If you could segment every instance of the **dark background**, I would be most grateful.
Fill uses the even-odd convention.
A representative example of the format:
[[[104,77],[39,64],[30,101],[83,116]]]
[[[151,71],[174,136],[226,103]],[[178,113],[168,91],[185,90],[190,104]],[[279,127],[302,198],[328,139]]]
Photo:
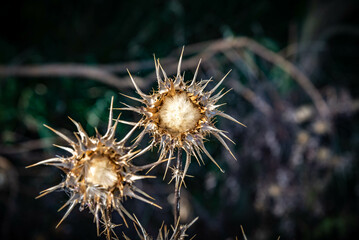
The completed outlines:
[[[248,58],[235,62],[229,62],[219,53],[207,62],[217,64],[220,74],[213,70],[202,70],[199,77],[220,79],[227,70],[235,69],[225,88],[234,88],[222,101],[228,104],[221,109],[247,124],[248,128],[238,126],[226,120],[219,119],[217,125],[228,132],[237,145],[231,147],[239,161],[232,160],[215,139],[205,144],[227,173],[223,174],[206,158],[206,166],[199,167],[194,160],[189,172],[196,177],[187,179],[188,188],[183,191],[183,207],[188,213],[187,222],[199,215],[199,219],[189,230],[190,236],[196,234],[196,239],[227,239],[242,238],[240,224],[244,227],[248,239],[320,239],[352,239],[358,236],[359,194],[358,158],[359,136],[358,122],[359,32],[358,1],[267,1],[263,0],[223,1],[82,1],[8,1],[0,5],[0,66],[57,63],[81,63],[94,66],[124,62],[131,71],[132,63],[150,62],[154,54],[163,60],[168,56],[177,58],[181,47],[207,41],[246,36],[285,57],[309,77],[332,110],[332,117],[324,120],[315,113],[305,121],[289,122],[280,116],[312,107],[313,102],[291,77],[272,63],[246,52]],[[115,106],[120,107],[120,101],[130,102],[118,94],[118,89],[95,81],[77,77],[16,77],[0,76],[0,239],[96,239],[96,228],[89,213],[75,209],[58,229],[54,228],[64,213],[56,211],[68,198],[63,192],[56,192],[37,200],[33,199],[38,192],[61,181],[64,175],[58,170],[50,167],[25,168],[25,166],[58,154],[67,154],[51,146],[58,139],[41,124],[47,124],[70,135],[74,128],[66,116],[70,116],[80,122],[91,135],[95,126],[104,131],[106,127],[110,98],[115,95]],[[164,168],[159,167],[151,174],[159,176],[156,180],[143,181],[140,186],[153,195],[164,209],[160,211],[135,200],[126,202],[125,207],[135,214],[150,234],[155,235],[163,220],[168,225],[172,224],[171,207],[167,199],[173,186],[161,181]],[[272,107],[273,114],[266,116],[246,98],[242,91],[236,91],[233,84],[240,83]],[[148,75],[152,69],[138,67],[132,74],[154,82]],[[259,73],[251,77],[234,63],[244,63],[244,70],[253,63]],[[120,236],[122,231],[136,239],[132,225],[128,230],[122,225],[116,231]],[[143,162],[156,160],[156,150],[144,156]],[[121,92],[135,96],[133,88],[122,88]],[[122,137],[129,128],[121,125],[118,135]],[[139,116],[124,113],[124,119],[131,120]],[[324,132],[316,129],[322,122],[327,127]],[[188,75],[193,74],[195,66],[187,70]],[[114,221],[121,224],[121,219],[115,214]],[[146,92],[156,85],[147,84]]]

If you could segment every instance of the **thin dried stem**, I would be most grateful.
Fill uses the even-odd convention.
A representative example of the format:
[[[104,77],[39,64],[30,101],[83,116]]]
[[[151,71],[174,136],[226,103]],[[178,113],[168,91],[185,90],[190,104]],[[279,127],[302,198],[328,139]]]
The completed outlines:
[[[174,226],[176,226],[178,224],[180,216],[180,194],[181,186],[180,188],[181,182],[181,178],[178,176],[176,176],[175,181],[175,195],[174,216]],[[178,148],[178,152],[176,166],[176,172],[181,172],[182,166],[182,149],[180,148]]]

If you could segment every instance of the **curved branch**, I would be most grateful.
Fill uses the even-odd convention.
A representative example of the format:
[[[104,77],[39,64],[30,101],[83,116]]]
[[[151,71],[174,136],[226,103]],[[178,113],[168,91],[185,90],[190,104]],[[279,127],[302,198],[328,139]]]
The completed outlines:
[[[321,116],[325,118],[330,117],[330,111],[326,103],[318,91],[308,77],[293,64],[280,55],[266,48],[250,38],[244,37],[238,37],[238,38],[218,40],[189,45],[185,48],[191,53],[198,53],[193,56],[182,61],[182,68],[187,69],[197,65],[199,57],[204,61],[219,52],[233,48],[247,48],[254,53],[264,59],[280,67],[292,77],[304,90],[312,100]],[[102,65],[94,67],[78,64],[53,64],[26,66],[0,66],[0,76],[46,77],[51,76],[59,77],[62,76],[89,78],[120,89],[132,87],[132,84],[128,81],[128,77],[124,78],[119,78],[111,72],[122,73],[126,67],[131,69],[138,70],[150,68],[151,61],[120,63],[116,64]],[[164,59],[169,65],[165,67],[169,74],[174,74],[177,69],[177,61],[173,61],[173,58]],[[146,87],[149,83],[137,77],[136,81],[140,87]],[[154,73],[147,76],[150,78],[154,77]]]
[[[113,74],[96,67],[89,66],[77,64],[43,64],[45,65],[21,66],[0,66],[0,76],[5,77],[13,76],[30,77],[77,77],[86,78],[98,81],[118,89],[124,89],[122,88],[132,87],[132,85],[128,78],[120,78]],[[139,78],[136,82],[143,83]]]
[[[308,77],[293,64],[280,55],[266,48],[255,41],[248,38],[244,37],[239,39],[234,40],[234,46],[241,47],[246,47],[259,56],[268,61],[280,67],[292,77],[302,87],[312,100],[317,109],[319,113],[322,117],[326,118],[330,117],[330,110],[328,106],[318,91]]]
[[[219,52],[222,52],[231,48],[247,48],[254,53],[269,62],[280,67],[291,76],[308,95],[312,100],[322,118],[329,118],[331,113],[327,104],[322,97],[309,78],[292,63],[287,60],[282,56],[272,51],[258,43],[254,40],[246,37],[236,37],[238,38],[216,40],[211,43],[207,42],[192,45],[187,47],[191,49],[191,52],[198,50],[199,54],[182,61],[182,68],[185,69],[190,66],[194,66],[198,62],[198,58],[202,58],[203,63],[207,59],[212,57]],[[177,66],[175,63],[169,66],[166,66],[166,70],[169,75],[174,74]]]

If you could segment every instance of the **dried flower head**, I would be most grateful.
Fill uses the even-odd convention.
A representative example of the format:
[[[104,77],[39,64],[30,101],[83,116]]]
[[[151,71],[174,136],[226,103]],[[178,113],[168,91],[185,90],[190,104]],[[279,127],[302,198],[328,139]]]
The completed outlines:
[[[103,224],[107,239],[111,239],[111,232],[115,235],[113,228],[117,226],[111,222],[111,212],[114,210],[118,212],[127,227],[127,223],[124,215],[134,221],[134,219],[122,204],[126,197],[135,198],[155,206],[160,207],[150,201],[151,197],[136,187],[132,184],[137,180],[145,178],[150,178],[153,176],[142,176],[136,175],[136,172],[152,166],[153,164],[140,167],[132,164],[131,161],[139,151],[133,151],[133,148],[125,147],[124,144],[136,127],[135,127],[120,141],[116,141],[115,136],[115,131],[117,126],[117,122],[112,126],[113,116],[113,99],[112,97],[110,110],[108,128],[105,135],[101,136],[96,129],[97,137],[89,137],[80,124],[70,118],[71,121],[76,125],[78,132],[74,132],[77,142],[73,141],[63,134],[52,128],[45,125],[49,129],[68,142],[71,147],[56,146],[71,153],[71,157],[57,157],[42,161],[28,167],[40,165],[49,165],[57,167],[66,173],[66,177],[64,181],[59,184],[41,192],[38,198],[43,196],[58,189],[64,189],[71,194],[69,199],[59,210],[69,206],[63,217],[56,227],[66,218],[77,204],[80,204],[80,211],[87,207],[94,216],[97,228],[97,232],[99,236],[99,223]]]
[[[120,108],[120,110],[128,110],[136,112],[143,116],[139,123],[144,129],[139,135],[134,145],[139,143],[145,134],[149,133],[152,137],[152,141],[144,150],[149,149],[156,145],[159,145],[160,155],[159,160],[168,159],[166,173],[175,149],[183,149],[186,153],[186,163],[183,173],[183,178],[190,164],[192,154],[200,164],[202,160],[202,152],[204,152],[216,166],[222,170],[204,146],[204,141],[207,135],[214,135],[231,154],[235,158],[223,138],[230,140],[225,134],[223,130],[217,129],[214,124],[215,116],[221,116],[244,126],[244,125],[217,108],[224,104],[217,105],[218,100],[224,96],[223,89],[214,94],[229,73],[223,77],[215,87],[210,90],[204,91],[211,79],[198,81],[196,80],[200,64],[200,60],[193,78],[190,82],[185,82],[184,75],[181,75],[182,50],[177,70],[177,75],[172,78],[167,77],[167,75],[160,64],[159,60],[155,58],[155,64],[158,86],[158,90],[149,95],[142,92],[135,82],[129,71],[128,72],[133,83],[141,99],[126,96],[145,105],[141,107],[135,107],[125,104],[126,108]],[[124,123],[135,125],[137,123],[121,121]]]

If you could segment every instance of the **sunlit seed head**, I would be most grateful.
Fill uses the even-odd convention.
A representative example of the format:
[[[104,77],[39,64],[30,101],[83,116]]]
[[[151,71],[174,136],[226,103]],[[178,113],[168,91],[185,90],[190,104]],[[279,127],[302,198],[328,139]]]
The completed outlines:
[[[73,141],[65,135],[58,131],[49,127],[48,128],[67,141],[70,147],[57,146],[72,154],[72,156],[64,157],[57,157],[42,161],[30,166],[45,165],[50,165],[55,166],[63,170],[66,175],[65,180],[59,184],[41,192],[39,198],[58,189],[63,189],[71,195],[69,199],[60,209],[68,207],[67,211],[57,226],[68,216],[75,206],[79,204],[81,209],[88,208],[93,215],[97,226],[97,230],[99,235],[99,224],[103,225],[107,240],[113,239],[112,234],[115,235],[113,229],[117,225],[112,223],[111,212],[116,210],[120,215],[127,226],[125,215],[130,219],[134,220],[131,214],[124,208],[123,203],[127,197],[134,198],[155,206],[160,207],[150,201],[150,198],[146,193],[134,186],[136,180],[153,177],[137,175],[137,172],[146,168],[151,167],[151,164],[143,167],[133,165],[131,162],[136,155],[138,151],[134,151],[134,148],[124,146],[125,142],[136,128],[135,126],[121,141],[116,141],[115,136],[115,131],[118,123],[112,124],[113,120],[112,109],[113,111],[113,98],[112,98],[110,110],[108,129],[105,135],[101,136],[97,131],[97,137],[89,137],[80,124],[71,119],[76,126],[78,131],[74,133],[78,141]]]
[[[159,115],[159,126],[164,129],[171,133],[176,134],[184,133],[189,130],[193,129],[197,126],[198,122],[202,116],[199,109],[198,109],[184,91],[173,96],[169,95],[164,97],[163,104],[160,108],[158,113]]]
[[[134,142],[133,146],[137,146],[142,140],[144,136],[148,133],[152,138],[150,145],[144,149],[149,150],[155,146],[159,146],[159,150],[160,154],[158,162],[168,159],[167,163],[165,175],[176,150],[183,149],[186,153],[186,163],[184,167],[182,176],[185,177],[193,155],[199,164],[204,164],[202,154],[205,154],[223,173],[223,171],[207,150],[204,144],[204,141],[208,135],[212,135],[229,151],[233,158],[235,158],[224,139],[231,141],[224,131],[217,128],[215,125],[217,115],[223,117],[244,126],[244,125],[229,115],[218,109],[222,104],[216,104],[227,92],[223,92],[223,89],[215,93],[223,82],[230,71],[211,89],[206,89],[208,85],[212,80],[197,80],[201,59],[199,62],[192,80],[186,82],[182,73],[181,75],[181,65],[183,54],[182,50],[177,69],[177,74],[172,77],[168,77],[161,65],[158,59],[155,59],[156,76],[158,85],[158,90],[150,94],[146,94],[138,87],[129,71],[130,78],[137,92],[141,98],[128,97],[144,104],[140,107],[135,107],[125,104],[126,108],[119,108],[119,110],[129,110],[141,114],[142,118],[138,123],[121,121],[126,124],[144,126],[143,130]]]
[[[91,159],[87,164],[87,168],[85,172],[85,179],[86,183],[101,186],[105,188],[113,187],[118,181],[121,176],[116,173],[116,167],[107,156],[96,155],[91,157]]]

